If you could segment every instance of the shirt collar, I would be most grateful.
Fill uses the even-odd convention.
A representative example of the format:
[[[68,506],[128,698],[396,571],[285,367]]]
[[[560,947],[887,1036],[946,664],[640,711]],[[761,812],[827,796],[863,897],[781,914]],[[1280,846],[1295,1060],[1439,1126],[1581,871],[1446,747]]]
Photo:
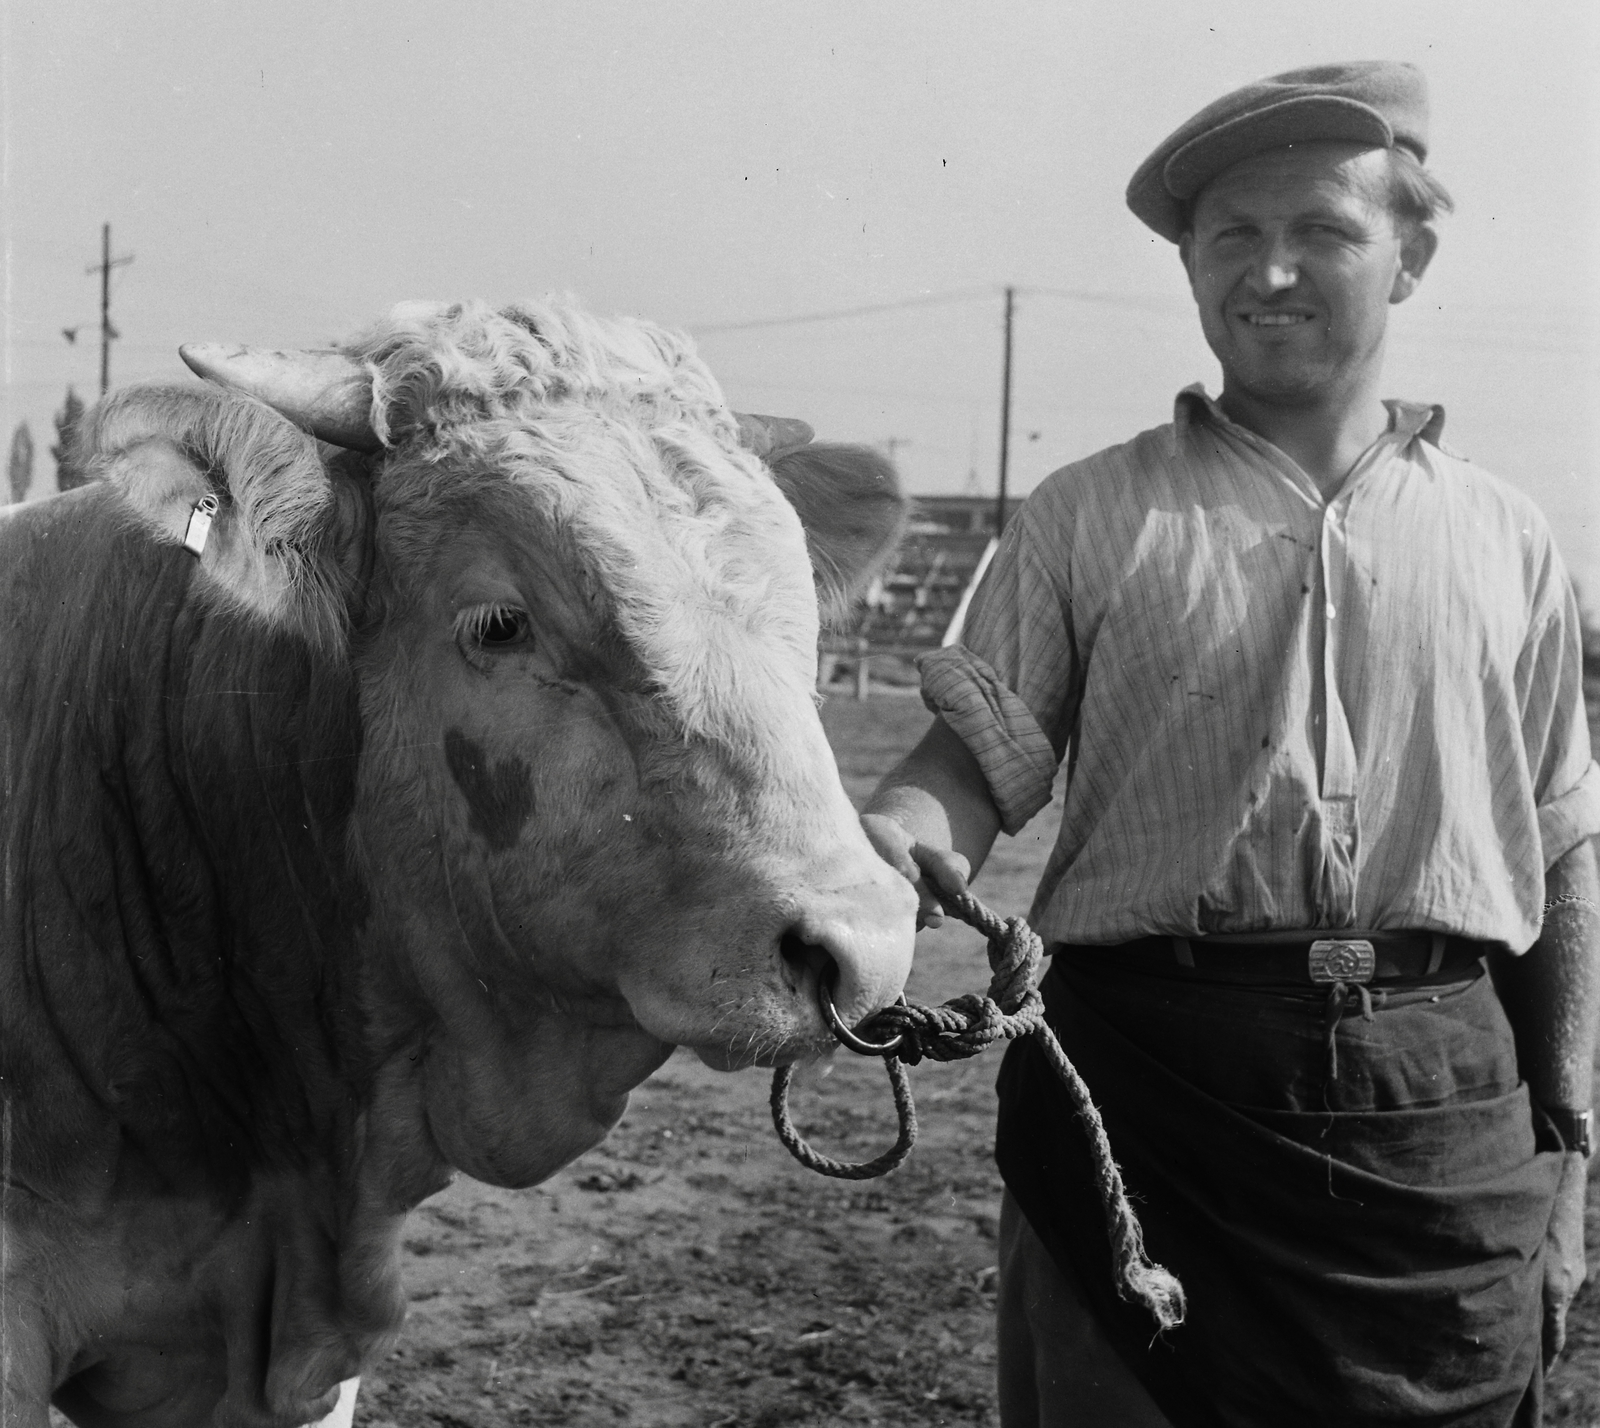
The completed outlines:
[[[1443,405],[1384,400],[1384,404],[1390,414],[1390,434],[1400,438],[1402,445],[1417,437],[1438,447],[1446,414]],[[1186,438],[1191,426],[1213,422],[1223,425],[1233,424],[1200,382],[1179,391],[1174,404],[1174,436],[1180,443]]]
[[[1445,408],[1438,404],[1413,403],[1397,400],[1386,400],[1384,404],[1390,413],[1390,431],[1406,441],[1418,437],[1436,447],[1441,446],[1441,438],[1445,417]]]
[[[1221,424],[1228,424],[1229,420],[1205,390],[1204,384],[1197,382],[1182,389],[1175,398],[1173,424],[1175,436],[1180,443],[1187,437],[1192,426],[1206,424],[1208,420]]]

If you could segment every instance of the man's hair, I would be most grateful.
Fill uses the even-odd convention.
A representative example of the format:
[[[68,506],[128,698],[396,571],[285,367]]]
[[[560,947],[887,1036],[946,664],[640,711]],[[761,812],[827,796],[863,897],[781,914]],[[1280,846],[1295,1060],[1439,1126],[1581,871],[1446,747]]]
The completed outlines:
[[[1388,160],[1384,178],[1373,184],[1369,195],[1374,202],[1388,209],[1397,227],[1406,233],[1454,211],[1454,201],[1442,182],[1428,170],[1410,149],[1397,145],[1384,151]],[[1192,232],[1197,203],[1206,190],[1202,189],[1184,202],[1184,232]]]
[[[1432,222],[1442,215],[1454,212],[1454,202],[1447,189],[1423,164],[1409,148],[1397,146],[1386,150],[1389,159],[1387,192],[1373,195],[1376,200],[1385,201],[1398,227],[1408,230]]]

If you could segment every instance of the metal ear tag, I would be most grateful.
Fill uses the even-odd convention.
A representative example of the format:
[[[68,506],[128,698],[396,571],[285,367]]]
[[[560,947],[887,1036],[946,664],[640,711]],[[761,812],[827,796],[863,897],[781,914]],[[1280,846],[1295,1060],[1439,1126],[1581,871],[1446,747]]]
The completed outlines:
[[[182,544],[197,557],[203,555],[213,520],[219,508],[219,502],[216,494],[208,493],[197,501],[190,514]]]

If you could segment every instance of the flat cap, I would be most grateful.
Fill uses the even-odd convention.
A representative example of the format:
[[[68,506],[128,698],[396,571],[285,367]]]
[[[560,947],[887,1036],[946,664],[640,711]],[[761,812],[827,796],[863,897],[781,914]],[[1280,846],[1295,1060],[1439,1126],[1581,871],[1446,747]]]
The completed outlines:
[[[1127,203],[1136,216],[1162,237],[1177,242],[1185,225],[1185,206],[1208,182],[1234,163],[1265,150],[1314,141],[1346,141],[1378,148],[1408,147],[1420,161],[1427,157],[1428,106],[1425,76],[1416,66],[1397,62],[1371,61],[1326,65],[1295,70],[1252,83],[1213,102],[1172,133],[1140,166],[1127,188]]]

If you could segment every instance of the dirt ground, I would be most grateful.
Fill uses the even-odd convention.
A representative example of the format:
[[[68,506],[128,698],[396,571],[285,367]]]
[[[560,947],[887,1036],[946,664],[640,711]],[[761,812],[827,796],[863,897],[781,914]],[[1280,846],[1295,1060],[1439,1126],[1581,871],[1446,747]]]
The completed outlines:
[[[920,1066],[912,1072],[922,1131],[910,1164],[889,1178],[857,1185],[819,1178],[793,1162],[772,1133],[766,1073],[716,1074],[680,1052],[636,1092],[626,1117],[605,1144],[532,1192],[505,1192],[462,1180],[415,1212],[404,1248],[412,1311],[399,1348],[364,1381],[356,1418],[360,1428],[495,1428],[632,1423],[657,1428],[774,1428],[778,1425],[986,1425],[996,1423],[992,1330],[998,1178],[990,1158],[997,1051],[975,1062]],[[844,1055],[797,1087],[795,1115],[802,1132],[833,1154],[862,1160],[893,1141],[893,1114],[881,1066]],[[860,800],[928,723],[916,697],[883,693],[864,703],[832,698],[823,714],[852,796]],[[1600,1179],[1589,1199],[1589,1282],[1574,1309],[1570,1349],[1548,1384],[1548,1422],[1570,1428],[1600,1426]],[[982,940],[962,927],[922,934],[909,995],[930,1002],[987,985]],[[1003,839],[976,889],[997,910],[1025,911],[1060,814],[1052,809],[1015,839]]]

